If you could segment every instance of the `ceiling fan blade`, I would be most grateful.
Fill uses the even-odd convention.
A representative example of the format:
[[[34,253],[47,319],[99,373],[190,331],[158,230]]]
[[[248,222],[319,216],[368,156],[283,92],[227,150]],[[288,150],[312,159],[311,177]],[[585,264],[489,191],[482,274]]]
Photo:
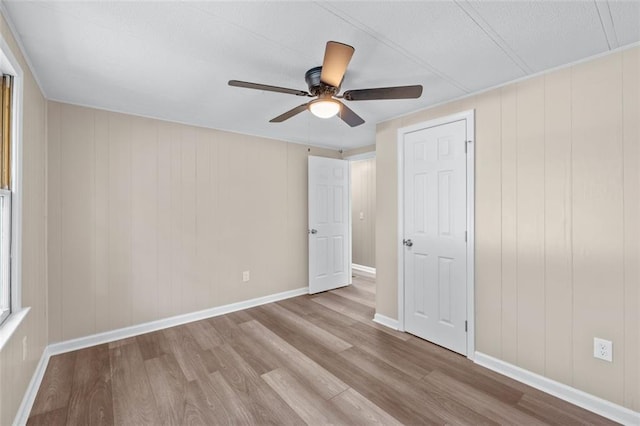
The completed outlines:
[[[283,122],[284,121],[302,112],[307,109],[308,103],[305,103],[294,108],[270,120],[270,122],[275,123]]]
[[[411,86],[404,86],[392,87],[352,90],[346,91],[342,96],[345,100],[354,101],[372,100],[393,99],[409,99],[418,98],[422,95],[423,87],[420,85],[413,85]]]
[[[333,41],[329,41],[326,45],[325,54],[323,62],[321,76],[320,78],[322,82],[330,86],[339,87],[343,78],[354,51],[353,47],[345,44]]]
[[[267,91],[289,94],[300,96],[311,96],[308,92],[300,90],[280,87],[249,82],[235,80],[231,80],[227,83],[231,86]]]
[[[344,103],[340,102],[341,108],[339,113],[339,117],[351,127],[355,127],[360,125],[364,123],[365,121],[351,109],[347,107]]]

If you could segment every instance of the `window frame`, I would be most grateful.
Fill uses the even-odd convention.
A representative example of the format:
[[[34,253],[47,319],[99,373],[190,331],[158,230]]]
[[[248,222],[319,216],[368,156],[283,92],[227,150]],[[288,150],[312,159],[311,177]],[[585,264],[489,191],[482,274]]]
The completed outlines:
[[[11,279],[12,275],[11,270],[11,239],[12,229],[11,190],[0,189],[0,283],[8,283],[7,286],[0,289],[4,294],[0,294],[0,326],[8,318],[12,311],[12,286]],[[9,254],[5,257],[5,253]]]
[[[12,164],[11,177],[12,184],[11,189],[11,208],[10,277],[10,311],[8,315],[0,325],[0,352],[19,327],[26,317],[31,308],[22,306],[22,169],[23,147],[22,139],[23,131],[23,116],[24,74],[19,62],[7,42],[4,35],[0,34],[0,72],[13,76],[12,110],[11,159]]]

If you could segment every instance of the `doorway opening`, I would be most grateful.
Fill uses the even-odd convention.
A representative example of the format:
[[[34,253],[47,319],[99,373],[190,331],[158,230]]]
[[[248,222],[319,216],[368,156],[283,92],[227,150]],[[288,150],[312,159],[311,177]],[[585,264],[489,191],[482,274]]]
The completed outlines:
[[[376,165],[375,150],[344,158],[350,162],[351,176],[350,194],[351,200],[351,222],[352,274],[375,279],[376,273],[375,255],[376,257],[375,240],[376,212]]]

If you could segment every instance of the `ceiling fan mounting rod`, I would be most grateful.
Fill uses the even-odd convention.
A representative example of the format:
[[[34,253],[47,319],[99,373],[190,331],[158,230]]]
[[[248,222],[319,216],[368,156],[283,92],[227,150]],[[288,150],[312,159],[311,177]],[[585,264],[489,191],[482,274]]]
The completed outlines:
[[[308,86],[310,93],[314,96],[324,97],[329,96],[335,96],[338,92],[339,88],[323,83],[320,78],[322,70],[322,66],[318,66],[308,70],[305,74],[305,80]]]

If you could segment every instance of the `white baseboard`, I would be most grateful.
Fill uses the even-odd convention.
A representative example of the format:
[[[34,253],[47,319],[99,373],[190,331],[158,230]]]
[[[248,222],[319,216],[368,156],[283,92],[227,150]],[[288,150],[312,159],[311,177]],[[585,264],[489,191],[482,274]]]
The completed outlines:
[[[476,351],[474,361],[477,364],[535,388],[549,394],[607,418],[625,425],[640,425],[640,413],[621,406],[561,383],[485,354]]]
[[[376,277],[376,268],[371,267],[352,263],[352,270],[362,275],[374,278]]]
[[[25,394],[14,421],[14,426],[21,426],[25,424],[31,411],[36,396],[48,364],[50,357],[56,355],[143,334],[229,313],[306,294],[308,293],[308,287],[296,289],[204,310],[140,324],[70,340],[51,344],[46,347]]]
[[[50,356],[49,348],[45,347],[26,391],[13,423],[14,426],[22,426],[26,424],[38,391],[46,370]]]
[[[50,354],[54,355],[127,338],[183,324],[217,316],[245,309],[302,295],[308,293],[308,287],[297,289],[235,303],[163,319],[105,332],[57,343],[49,345]]]
[[[399,330],[399,322],[396,320],[380,314],[376,313],[374,317],[373,321],[380,324],[395,330]]]

